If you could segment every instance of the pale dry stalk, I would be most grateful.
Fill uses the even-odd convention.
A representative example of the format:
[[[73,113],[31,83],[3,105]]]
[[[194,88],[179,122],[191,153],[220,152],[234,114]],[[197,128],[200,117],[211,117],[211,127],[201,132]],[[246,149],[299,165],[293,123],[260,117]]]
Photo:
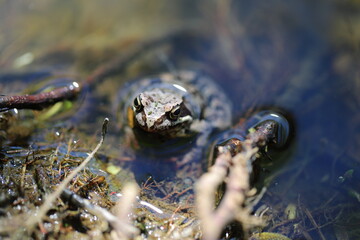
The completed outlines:
[[[229,152],[224,152],[217,157],[213,166],[199,180],[196,185],[196,203],[202,229],[203,239],[208,240],[212,240],[219,239],[221,233],[225,226],[234,220],[239,221],[245,230],[250,225],[257,225],[261,223],[261,220],[250,215],[251,208],[243,207],[247,194],[250,190],[250,178],[251,170],[249,167],[255,154],[257,153],[258,148],[252,148],[252,141],[247,140],[242,143],[244,149],[232,159]],[[215,210],[215,194],[220,184],[226,180],[226,191],[219,206]]]
[[[117,218],[117,222],[111,223],[117,235],[116,239],[130,239],[139,234],[139,230],[134,227],[129,218],[132,214],[133,208],[137,200],[137,196],[139,193],[139,186],[135,183],[128,183],[123,189],[122,197],[116,204],[113,209],[114,213]]]

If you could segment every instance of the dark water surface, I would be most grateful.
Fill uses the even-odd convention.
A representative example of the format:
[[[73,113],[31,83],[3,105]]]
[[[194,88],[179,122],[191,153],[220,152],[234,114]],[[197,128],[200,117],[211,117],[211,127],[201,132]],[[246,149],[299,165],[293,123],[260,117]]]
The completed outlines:
[[[360,100],[359,96],[360,84],[359,66],[360,54],[360,4],[356,1],[341,2],[331,1],[220,1],[179,1],[175,2],[161,1],[136,1],[126,2],[104,1],[100,3],[90,3],[86,1],[36,1],[31,3],[0,1],[0,94],[20,93],[39,81],[50,81],[47,73],[83,82],[102,64],[131,51],[144,42],[181,31],[167,42],[141,55],[119,72],[94,83],[86,96],[75,105],[79,108],[46,123],[59,127],[69,123],[78,127],[76,138],[86,143],[94,143],[94,137],[104,116],[112,119],[107,145],[102,153],[102,161],[97,166],[110,163],[124,167],[130,166],[126,159],[134,157],[119,147],[129,146],[117,125],[114,100],[124,82],[141,77],[168,70],[172,66],[176,69],[200,69],[209,73],[224,89],[233,103],[234,124],[248,118],[259,109],[281,109],[293,124],[290,143],[277,158],[278,162],[261,167],[260,172],[265,178],[268,189],[258,207],[265,205],[269,207],[264,216],[274,220],[265,230],[287,234],[295,239],[358,239],[360,226]],[[139,157],[139,165],[130,164],[135,173],[146,179],[147,173],[159,179],[171,177],[175,162],[171,161],[164,163],[156,155],[150,164],[147,153]],[[27,143],[32,144],[40,139],[46,139],[42,134],[38,134]],[[296,215],[290,218],[289,209],[296,211]],[[111,189],[118,189],[116,183]]]

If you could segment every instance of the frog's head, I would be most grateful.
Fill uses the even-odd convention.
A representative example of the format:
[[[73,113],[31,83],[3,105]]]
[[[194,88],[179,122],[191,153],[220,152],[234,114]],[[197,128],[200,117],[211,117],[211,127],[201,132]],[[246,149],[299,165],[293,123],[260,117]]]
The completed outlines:
[[[192,123],[193,119],[191,112],[184,102],[184,99],[182,95],[174,91],[167,89],[160,89],[156,88],[140,93],[133,101],[132,110],[134,114],[134,125],[138,126],[145,131],[155,133],[166,136],[175,137],[188,135],[190,124]]]

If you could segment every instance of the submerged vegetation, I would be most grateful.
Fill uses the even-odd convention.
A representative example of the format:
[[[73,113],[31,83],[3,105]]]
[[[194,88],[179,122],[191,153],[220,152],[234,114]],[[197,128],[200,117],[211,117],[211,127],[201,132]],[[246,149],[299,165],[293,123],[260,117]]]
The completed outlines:
[[[189,9],[190,0],[171,4],[166,1],[114,3],[69,2],[36,0],[31,3],[5,1],[0,3],[1,22],[0,55],[0,238],[9,239],[219,239],[310,239],[356,239],[360,237],[359,141],[359,44],[360,6],[356,1],[307,3],[224,1],[201,1]],[[182,69],[205,71],[221,86],[229,99],[219,104],[232,105],[233,123],[231,128],[213,131],[207,135],[201,152],[195,151],[187,155],[190,161],[182,158],[198,139],[192,136],[175,141],[154,135],[135,132],[119,123],[124,112],[119,111],[120,92],[130,81],[169,72],[174,75]],[[284,113],[285,119],[276,120],[279,125],[269,127],[271,123],[256,125],[257,117],[267,110]],[[291,126],[280,130],[287,118]],[[24,23],[31,23],[31,28],[25,27]]]

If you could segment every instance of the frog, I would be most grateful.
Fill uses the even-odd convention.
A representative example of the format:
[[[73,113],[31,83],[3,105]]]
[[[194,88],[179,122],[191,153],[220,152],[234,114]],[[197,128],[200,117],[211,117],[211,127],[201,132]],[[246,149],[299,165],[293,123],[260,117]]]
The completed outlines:
[[[194,139],[194,145],[191,150],[187,152],[181,161],[184,164],[189,162],[193,159],[195,155],[201,156],[208,141],[207,140],[214,131],[220,131],[229,128],[232,123],[232,104],[228,97],[218,84],[206,72],[199,70],[179,70],[175,72],[164,72],[154,76],[142,78],[129,82],[123,87],[118,95],[117,103],[119,128],[129,127],[137,134],[137,138],[141,141],[145,138],[144,135],[150,136],[150,141],[154,141],[154,138],[161,139],[166,144],[174,139],[178,139],[189,138]]]

